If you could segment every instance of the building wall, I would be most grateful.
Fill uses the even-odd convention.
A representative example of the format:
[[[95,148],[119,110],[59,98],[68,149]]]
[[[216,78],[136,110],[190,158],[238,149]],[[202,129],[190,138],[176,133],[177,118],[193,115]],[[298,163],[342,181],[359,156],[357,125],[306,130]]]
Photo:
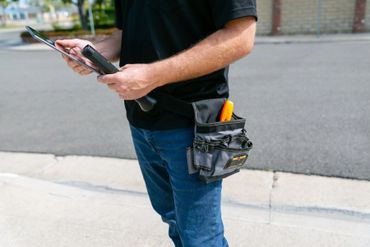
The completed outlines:
[[[370,1],[368,0],[367,1],[366,13],[365,22],[365,30],[369,32],[370,32]]]
[[[284,34],[307,33],[314,33],[317,31],[318,21],[318,9],[317,0],[282,0],[282,10],[281,33]],[[324,33],[351,32],[353,27],[355,4],[357,0],[321,0],[321,6],[320,31]]]
[[[326,33],[337,32],[352,32],[353,28],[354,20],[354,16],[356,4],[356,0],[321,0],[324,2],[323,6],[322,28],[322,32]]]
[[[272,23],[272,0],[257,0],[257,11],[259,19],[257,25],[257,34],[260,35],[266,35],[271,33]]]
[[[284,34],[305,33],[310,33],[315,32],[316,28],[317,8],[315,4],[316,1],[304,0],[282,0],[281,19],[280,33]]]

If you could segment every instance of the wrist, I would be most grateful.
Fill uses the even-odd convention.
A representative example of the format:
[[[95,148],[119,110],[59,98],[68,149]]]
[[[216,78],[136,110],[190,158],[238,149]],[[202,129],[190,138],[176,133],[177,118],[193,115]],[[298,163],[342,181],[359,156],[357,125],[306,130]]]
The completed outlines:
[[[156,62],[154,63],[148,64],[149,68],[150,78],[150,82],[155,88],[163,86],[168,83],[166,79],[166,75],[165,70],[163,67],[163,64],[160,62]]]
[[[159,61],[150,64],[154,77],[154,82],[157,88],[158,87],[163,86],[167,84],[173,83],[181,80],[181,76],[182,72],[180,71],[178,66],[174,66],[176,65],[172,59],[167,59]]]
[[[120,31],[116,31],[110,36],[102,40],[93,43],[93,45],[97,51],[103,55],[106,59],[112,62],[118,61],[120,57],[121,45],[121,40],[122,32]]]

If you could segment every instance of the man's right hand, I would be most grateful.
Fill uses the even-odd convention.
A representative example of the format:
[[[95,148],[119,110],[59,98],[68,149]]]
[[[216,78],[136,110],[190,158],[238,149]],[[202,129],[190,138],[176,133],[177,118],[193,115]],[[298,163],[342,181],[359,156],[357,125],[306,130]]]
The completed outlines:
[[[91,62],[91,61],[84,57],[81,53],[82,49],[87,45],[94,47],[94,46],[90,41],[78,39],[66,39],[62,40],[57,40],[55,43],[58,48],[62,49],[67,52],[81,60],[87,64],[93,67],[95,67]],[[65,56],[63,56],[63,58],[67,63],[70,68],[77,73],[81,75],[87,75],[93,72],[93,71],[87,68],[73,60]]]

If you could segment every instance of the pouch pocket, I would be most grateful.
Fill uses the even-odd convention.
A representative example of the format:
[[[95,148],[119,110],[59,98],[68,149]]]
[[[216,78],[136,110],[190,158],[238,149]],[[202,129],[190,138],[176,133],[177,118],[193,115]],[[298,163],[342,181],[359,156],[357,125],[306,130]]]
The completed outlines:
[[[208,183],[222,179],[238,172],[242,167],[246,166],[246,162],[253,145],[249,139],[244,128],[245,124],[245,119],[241,118],[234,114],[232,120],[227,122],[217,122],[218,115],[218,111],[210,111],[210,109],[221,109],[224,101],[218,99],[214,100],[207,100],[193,103],[195,114],[195,136],[192,147],[188,149],[188,160],[189,172],[193,173],[199,170],[199,177]]]

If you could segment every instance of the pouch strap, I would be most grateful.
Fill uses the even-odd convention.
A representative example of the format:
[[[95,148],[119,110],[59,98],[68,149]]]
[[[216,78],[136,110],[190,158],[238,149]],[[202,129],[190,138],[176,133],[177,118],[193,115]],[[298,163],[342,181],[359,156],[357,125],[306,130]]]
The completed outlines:
[[[152,94],[155,98],[156,95],[160,97],[157,97],[161,99],[156,102],[163,108],[173,113],[179,114],[186,117],[191,119],[194,120],[194,110],[191,103],[181,100],[178,99],[169,94],[161,92],[156,92]]]

